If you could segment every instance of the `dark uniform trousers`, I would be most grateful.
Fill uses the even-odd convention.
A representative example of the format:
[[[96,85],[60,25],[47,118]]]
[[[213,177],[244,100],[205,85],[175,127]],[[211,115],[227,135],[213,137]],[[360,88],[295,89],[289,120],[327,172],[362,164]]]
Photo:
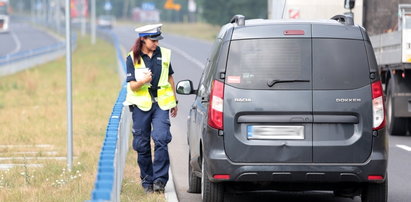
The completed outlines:
[[[166,184],[169,177],[168,175],[169,165],[168,143],[171,142],[172,137],[170,131],[170,127],[169,110],[163,110],[154,102],[152,108],[148,111],[143,111],[135,106],[131,106],[130,108],[132,112],[133,126],[133,148],[138,154],[137,161],[140,168],[140,175],[143,187],[147,187],[157,181],[160,181]],[[150,137],[152,137],[155,145],[154,160],[152,160]]]

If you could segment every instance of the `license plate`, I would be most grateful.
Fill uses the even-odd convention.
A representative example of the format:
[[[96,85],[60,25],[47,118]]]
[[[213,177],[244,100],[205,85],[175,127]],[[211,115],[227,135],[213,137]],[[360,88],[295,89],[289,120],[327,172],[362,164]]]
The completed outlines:
[[[273,140],[280,139],[285,139],[300,140],[304,139],[304,126],[270,126],[254,125],[250,125],[248,126],[247,127],[247,138],[250,139],[257,139],[257,140],[261,139],[261,140],[265,139],[270,140],[275,139]]]

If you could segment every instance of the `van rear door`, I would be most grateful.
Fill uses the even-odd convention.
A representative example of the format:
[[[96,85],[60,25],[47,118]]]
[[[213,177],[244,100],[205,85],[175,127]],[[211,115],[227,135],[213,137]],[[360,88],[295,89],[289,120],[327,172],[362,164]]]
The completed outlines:
[[[372,140],[372,98],[370,80],[370,73],[365,44],[359,32],[359,36],[348,39],[321,37],[313,37],[312,43],[313,53],[313,163],[358,163],[365,162],[371,154]]]
[[[233,40],[230,45],[226,73],[224,95],[224,138],[225,152],[232,162],[260,163],[278,163],[282,162],[295,163],[307,163],[312,162],[312,103],[311,30],[310,25],[278,25],[273,27],[267,26],[245,28],[234,31]],[[258,34],[267,34],[269,37],[258,36]],[[287,30],[294,35],[287,36]],[[241,40],[236,40],[236,36],[241,37]],[[255,29],[255,33],[249,30]]]

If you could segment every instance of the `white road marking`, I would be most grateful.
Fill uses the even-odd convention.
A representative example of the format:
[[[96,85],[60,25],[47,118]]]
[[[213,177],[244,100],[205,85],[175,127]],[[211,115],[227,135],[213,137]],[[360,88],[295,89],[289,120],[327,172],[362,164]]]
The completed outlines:
[[[16,47],[10,54],[18,53],[16,52],[20,51],[21,47],[21,43],[17,36],[14,32],[10,32],[11,35],[13,39],[16,44]]]
[[[162,40],[161,44],[165,47],[169,48],[186,58],[188,60],[196,65],[202,69],[204,69],[205,64],[196,59],[186,52],[176,47],[169,44],[170,43],[164,43]],[[123,30],[122,32],[129,34],[131,32]],[[124,49],[126,49],[123,46],[121,47]]]
[[[204,69],[204,64],[198,60],[191,56],[187,53],[182,50],[167,43],[162,42],[162,43],[164,46],[169,48],[186,58],[186,59],[200,67],[202,69]]]
[[[407,151],[411,151],[411,147],[404,145],[398,145],[397,143],[396,147],[403,149]]]
[[[0,170],[4,170],[9,169],[15,167],[25,167],[23,166],[30,167],[43,167],[43,165],[41,164],[0,164]]]
[[[178,202],[178,200],[175,189],[173,177],[171,169],[171,166],[169,169],[169,180],[166,185],[165,190],[165,197],[167,201],[168,202]]]
[[[187,53],[180,49],[169,44],[163,42],[161,43],[165,45],[163,46],[173,50],[174,51],[181,55],[188,60],[196,65],[202,69],[204,69],[204,64],[198,60],[191,56]]]
[[[52,148],[53,146],[54,145],[46,144],[38,144],[34,145],[0,145],[0,148],[27,148],[31,147],[40,148]]]

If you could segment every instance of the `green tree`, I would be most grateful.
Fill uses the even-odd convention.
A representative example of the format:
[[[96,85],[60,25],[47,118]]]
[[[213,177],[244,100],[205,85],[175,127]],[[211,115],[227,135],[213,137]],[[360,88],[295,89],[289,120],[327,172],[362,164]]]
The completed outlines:
[[[141,7],[142,4],[146,2],[150,2],[155,4],[156,9],[160,10],[161,14],[161,21],[182,21],[185,14],[186,16],[188,12],[187,9],[187,0],[174,0],[174,3],[178,3],[182,6],[180,11],[175,11],[165,10],[163,7],[166,1],[167,0],[97,0],[97,14],[107,13],[108,12],[103,10],[105,2],[110,1],[113,7],[111,12],[110,10],[110,14],[115,15],[117,18],[130,17],[132,12],[132,9],[136,7]]]
[[[239,14],[245,15],[246,19],[257,18],[267,18],[267,0],[258,0],[254,1],[246,0],[198,0],[200,6],[202,11],[202,15],[205,20],[211,24],[220,25],[226,24],[234,15]]]

